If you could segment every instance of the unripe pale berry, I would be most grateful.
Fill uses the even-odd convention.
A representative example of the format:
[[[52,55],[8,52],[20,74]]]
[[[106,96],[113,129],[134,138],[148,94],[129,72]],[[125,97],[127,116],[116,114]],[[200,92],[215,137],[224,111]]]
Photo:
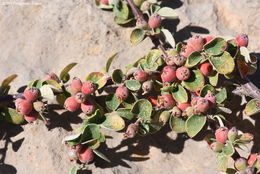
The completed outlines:
[[[228,138],[228,129],[225,127],[222,127],[218,128],[215,132],[215,137],[217,142],[222,143],[226,143],[226,142]]]
[[[76,77],[74,77],[70,84],[70,92],[73,96],[74,95],[79,92],[81,92],[82,87],[82,83],[80,79]]]
[[[145,0],[133,0],[134,4],[138,7],[140,7],[144,1]]]
[[[86,95],[81,92],[78,92],[75,96],[76,101],[79,103],[84,103],[86,100]]]
[[[240,138],[240,140],[246,143],[247,143],[253,140],[254,137],[253,134],[249,133],[243,133]]]
[[[127,128],[127,129],[124,135],[124,138],[131,138],[135,137],[138,131],[139,125],[140,124],[131,123]]]
[[[38,112],[42,112],[46,110],[47,110],[47,104],[46,106],[43,102],[39,101],[35,101],[37,102],[33,102],[33,106],[34,110]]]
[[[177,80],[176,71],[176,67],[172,66],[165,66],[162,71],[161,77],[163,82],[172,82]]]
[[[182,113],[182,111],[176,106],[172,108],[174,109],[171,110],[172,113],[172,116],[177,117],[181,117]]]
[[[228,132],[228,139],[232,142],[233,142],[237,139],[238,133],[238,131],[236,127],[232,127]]]
[[[167,123],[169,119],[171,114],[169,114],[171,113],[167,111],[163,111],[160,115],[159,118],[159,122],[165,124]]]
[[[160,27],[162,19],[161,18],[158,14],[154,14],[150,16],[148,22],[149,27],[155,29],[153,28],[157,28]]]
[[[182,66],[184,67],[179,67],[176,71],[176,77],[180,80],[182,81],[185,80],[189,79],[190,75],[190,70],[186,67]]]
[[[195,51],[199,51],[198,52],[203,50],[203,47],[205,43],[204,39],[200,36],[196,36],[191,38],[190,38],[187,43],[187,45],[191,46]]]
[[[148,73],[139,69],[137,69],[134,73],[133,75],[135,79],[136,80],[140,82],[142,82],[147,80],[149,75],[148,74]]]
[[[236,36],[235,40],[238,46],[243,47],[247,47],[248,45],[249,40],[247,35],[245,34],[238,34],[240,35]]]
[[[78,154],[79,158],[79,160],[83,163],[88,163],[92,161],[93,161],[94,157],[94,154],[91,148],[87,147],[83,147]]]
[[[90,95],[90,94],[94,93],[97,88],[97,87],[94,83],[90,81],[87,81],[83,83],[81,90],[82,93],[86,95]]]
[[[109,0],[100,0],[101,3],[105,5],[109,5]]]
[[[28,87],[24,90],[23,94],[26,100],[33,102],[33,101],[37,100],[38,96],[39,98],[39,93],[40,93],[38,89],[35,87]]]
[[[245,158],[239,158],[235,161],[234,165],[235,169],[237,169],[239,171],[245,171],[247,166],[247,162]]]
[[[186,45],[182,47],[182,50],[180,54],[182,56],[188,58],[190,54],[194,52],[195,51],[193,47],[188,45]]]
[[[210,91],[208,94],[205,95],[207,96],[203,97],[209,101],[210,108],[213,108],[216,104],[216,98],[215,94],[211,93]]]
[[[176,103],[171,94],[164,94],[161,96],[159,96],[158,100],[159,98],[159,101],[160,105],[161,105],[167,108],[171,108],[176,105]]]
[[[199,98],[197,102],[197,105],[195,107],[196,112],[201,113],[205,113],[210,108],[208,100],[204,98]]]
[[[170,66],[171,66],[175,65],[174,60],[174,56],[168,56],[165,60],[166,64]]]
[[[69,159],[70,161],[74,161],[78,160],[78,156],[76,152],[74,151],[69,151],[68,153]]]
[[[15,103],[15,104],[17,111],[23,115],[27,115],[27,114],[31,113],[31,112],[33,108],[31,101],[29,101],[25,99],[20,99],[20,98],[16,100]]]
[[[24,115],[24,119],[29,123],[31,123],[35,121],[35,119],[36,121],[39,115],[37,112],[33,111],[32,112],[26,115]]]
[[[88,115],[93,114],[95,111],[95,106],[91,103],[88,101],[83,102],[85,103],[81,103],[81,108],[82,112]]]
[[[257,155],[258,156],[255,152],[255,154],[250,154],[250,155],[247,160],[247,164],[250,166],[253,166],[257,159]]]
[[[136,27],[142,29],[148,29],[148,23],[144,20],[137,19],[136,23]]]
[[[51,72],[49,72],[44,79],[44,81],[49,80],[53,80],[59,83],[60,83],[60,79],[59,78],[55,73]]]
[[[204,38],[204,42],[207,43],[214,39],[215,38],[211,36],[207,36]]]
[[[144,93],[144,94],[148,93],[152,91],[154,87],[154,85],[153,81],[147,81],[142,84],[142,89]]]
[[[256,172],[254,167],[247,167],[246,170],[246,174],[256,174]]]
[[[187,59],[186,57],[179,55],[177,55],[173,57],[173,62],[178,66],[183,66],[185,63]]]
[[[129,91],[127,87],[123,86],[119,86],[116,90],[116,93],[115,94],[117,98],[118,98],[121,103],[127,99],[129,95]]]
[[[147,1],[144,1],[142,4],[140,9],[142,10],[140,11],[146,11],[150,9],[151,3]]]
[[[194,107],[189,106],[183,111],[182,116],[185,117],[189,117],[193,115],[194,115]]]
[[[186,102],[182,103],[177,103],[177,106],[180,110],[185,111],[187,107],[188,108],[190,106],[191,106],[189,102]]]
[[[66,99],[64,104],[64,108],[71,112],[74,112],[80,108],[80,104],[76,101],[75,97],[71,96],[73,97],[70,97]]]
[[[224,147],[224,144],[222,143],[217,142],[213,142],[210,146],[211,149],[215,152],[221,152],[223,147]]]
[[[201,64],[200,63],[199,68],[201,72],[204,76],[209,76],[213,69],[213,67],[209,62],[205,62]]]

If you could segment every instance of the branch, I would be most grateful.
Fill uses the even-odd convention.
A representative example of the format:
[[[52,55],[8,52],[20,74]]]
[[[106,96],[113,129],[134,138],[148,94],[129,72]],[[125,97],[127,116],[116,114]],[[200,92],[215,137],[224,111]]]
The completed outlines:
[[[247,82],[244,84],[243,84],[235,89],[235,90],[232,91],[232,93],[240,96],[245,96],[250,97],[256,99],[260,99],[260,91],[247,77],[246,80]]]

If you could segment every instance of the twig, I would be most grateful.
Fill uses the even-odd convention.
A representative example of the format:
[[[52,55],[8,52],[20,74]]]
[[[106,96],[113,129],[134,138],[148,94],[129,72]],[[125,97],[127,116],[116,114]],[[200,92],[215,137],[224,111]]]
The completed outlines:
[[[243,84],[235,89],[235,90],[232,91],[232,93],[240,96],[245,96],[250,97],[256,99],[260,99],[260,90],[247,78],[244,80],[248,81],[244,84]]]

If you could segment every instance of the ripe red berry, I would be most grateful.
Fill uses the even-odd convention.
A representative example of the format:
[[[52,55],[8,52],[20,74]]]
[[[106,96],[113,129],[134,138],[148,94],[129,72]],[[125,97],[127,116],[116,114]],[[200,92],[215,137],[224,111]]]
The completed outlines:
[[[139,69],[137,69],[134,73],[133,75],[135,79],[136,80],[140,82],[143,82],[147,80],[149,75],[148,74],[148,73]]]
[[[188,57],[190,57],[188,56],[196,50],[191,46],[190,45],[186,45],[182,47],[182,51],[181,51],[180,55],[187,58]]]
[[[29,123],[31,123],[35,121],[35,119],[36,121],[39,115],[37,112],[33,111],[32,112],[26,115],[24,115],[24,119]]]
[[[213,69],[213,67],[209,62],[205,62],[201,64],[200,63],[199,68],[201,72],[204,76],[209,76],[211,73]]]
[[[210,107],[211,108],[213,108],[216,104],[216,98],[215,94],[214,94],[210,92],[211,93],[206,94],[205,99],[207,99],[209,101]]]
[[[236,36],[235,40],[238,46],[243,47],[247,47],[248,45],[249,40],[247,35],[245,34],[238,34],[240,35]]]
[[[203,47],[205,43],[204,39],[200,36],[196,36],[191,38],[190,38],[187,43],[187,45],[192,47],[195,51],[199,51],[198,52],[203,50]]]
[[[161,18],[158,14],[154,14],[150,16],[148,22],[149,27],[154,29],[155,28],[160,27],[162,19]]]
[[[196,114],[197,113],[203,113],[207,111],[210,107],[209,108],[209,103],[207,99],[203,98],[199,98],[195,107]]]
[[[177,106],[180,110],[185,111],[186,109],[187,108],[191,106],[189,102],[184,102],[186,103],[177,103]]]
[[[184,67],[179,67],[176,71],[176,75],[178,79],[182,81],[185,80],[189,79],[190,75],[190,70],[186,67],[182,66]]]
[[[31,101],[29,101],[25,99],[20,99],[20,98],[16,100],[15,103],[15,104],[17,111],[23,115],[27,115],[27,114],[31,113],[31,112],[33,108]]]
[[[116,90],[116,93],[115,94],[117,98],[118,98],[121,103],[127,99],[129,95],[129,91],[127,87],[123,86],[119,86]]]
[[[60,83],[60,79],[59,78],[55,73],[51,72],[49,72],[44,79],[44,81],[49,80],[53,80],[59,83]]]
[[[162,107],[163,106],[167,108],[171,108],[176,105],[176,103],[171,94],[164,94],[161,96],[159,96],[158,100],[159,98],[159,103]]]
[[[172,82],[177,80],[176,73],[176,67],[172,66],[165,66],[162,71],[161,77],[163,82]]]
[[[73,97],[70,97],[66,99],[64,104],[64,108],[71,112],[74,112],[80,108],[80,104],[76,101],[75,97],[71,96]]]
[[[86,100],[86,95],[81,92],[78,92],[75,96],[76,101],[79,103],[84,103]]]
[[[257,159],[258,154],[254,153],[256,154],[250,154],[250,155],[247,160],[247,164],[250,166],[253,166]]]
[[[207,36],[204,38],[204,42],[207,43],[214,39],[215,38],[211,36]]]
[[[80,79],[76,77],[74,77],[70,84],[70,92],[73,96],[74,95],[79,92],[81,92],[82,87],[82,83]]]
[[[183,66],[185,63],[187,59],[186,57],[179,55],[177,55],[173,57],[173,59],[174,63],[178,66]]]
[[[109,5],[109,0],[100,0],[101,3],[105,5]]]
[[[215,132],[216,141],[220,143],[226,143],[226,142],[228,138],[228,129],[225,127],[222,127],[218,128]]]
[[[24,90],[23,94],[26,100],[30,101],[31,102],[36,101],[39,96],[39,90],[35,87],[28,87]]]
[[[78,154],[79,158],[79,160],[83,163],[88,163],[92,161],[93,161],[94,157],[94,154],[91,148],[87,147],[83,147]]]
[[[158,105],[157,100],[157,98],[155,97],[148,97],[149,102],[154,106],[157,106]]]
[[[81,108],[82,112],[88,115],[93,114],[95,111],[95,106],[91,103],[88,101],[83,102],[85,103],[81,103]]]
[[[87,82],[84,82],[81,89],[82,93],[84,93],[86,95],[90,95],[90,94],[94,93],[97,88],[97,87],[94,83],[90,81],[85,81]]]

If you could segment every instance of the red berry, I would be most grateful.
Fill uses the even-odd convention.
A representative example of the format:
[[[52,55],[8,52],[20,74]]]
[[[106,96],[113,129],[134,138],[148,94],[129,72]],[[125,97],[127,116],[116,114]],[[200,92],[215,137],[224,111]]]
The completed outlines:
[[[82,144],[79,144],[75,146],[72,146],[72,151],[79,153],[80,152],[82,148]]]
[[[139,69],[137,69],[134,73],[133,75],[135,79],[136,80],[140,82],[143,82],[147,80],[148,78],[148,73]]]
[[[186,102],[184,103],[178,103],[177,106],[180,110],[185,111],[186,109],[187,108],[191,106],[190,103]]]
[[[81,108],[82,112],[88,115],[93,114],[95,111],[95,106],[91,103],[88,101],[83,102],[85,103],[81,103]]]
[[[171,94],[163,94],[163,95],[159,97],[159,101],[160,105],[161,105],[167,108],[171,108],[176,105],[176,103]]]
[[[191,106],[196,106],[197,105],[197,101],[198,101],[200,97],[194,97],[191,101]]]
[[[203,98],[199,98],[197,102],[197,105],[195,107],[195,111],[198,113],[202,113],[206,112],[209,108],[209,103],[207,99]]]
[[[127,88],[124,86],[120,86],[116,89],[116,93],[115,94],[120,101],[121,103],[127,99],[129,95],[129,91],[128,88]]]
[[[195,51],[199,51],[198,52],[203,50],[203,47],[205,43],[204,39],[200,36],[196,36],[191,38],[190,38],[187,43],[187,45],[192,47]]]
[[[216,98],[215,94],[214,94],[210,92],[211,93],[206,94],[205,99],[207,99],[209,101],[210,107],[211,108],[213,108],[216,104]]]
[[[155,97],[149,97],[148,99],[153,106],[157,106],[159,104],[157,102],[157,98]]]
[[[86,95],[81,92],[78,92],[75,96],[76,101],[79,103],[84,103],[86,100]]]
[[[173,57],[173,59],[174,63],[178,66],[183,66],[185,63],[187,59],[186,57],[179,55],[177,55]]]
[[[82,83],[80,79],[76,77],[74,77],[70,84],[70,91],[72,95],[74,95],[79,92],[81,92],[82,87]]]
[[[162,19],[161,18],[158,14],[154,14],[150,16],[148,22],[149,27],[154,29],[155,28],[160,27]]]
[[[222,127],[218,128],[215,132],[216,141],[220,143],[226,143],[226,142],[228,138],[228,129],[225,127]]]
[[[107,5],[109,5],[109,0],[100,0],[101,3]]]
[[[26,115],[24,115],[24,119],[29,123],[31,123],[35,121],[35,119],[36,121],[39,115],[37,112],[33,111],[32,112]]]
[[[22,115],[26,115],[30,113],[32,111],[33,107],[31,101],[29,101],[25,99],[20,99],[20,98],[16,100],[15,103],[17,111],[21,113]]]
[[[190,70],[186,67],[182,66],[184,67],[179,67],[176,71],[176,75],[179,80],[185,80],[189,79],[190,75]]]
[[[172,82],[177,80],[176,73],[176,67],[172,66],[165,66],[162,71],[161,77],[163,82]]]
[[[209,62],[205,62],[201,64],[200,63],[199,68],[201,72],[204,76],[209,76],[211,73],[213,69],[213,67]]]
[[[59,83],[60,81],[59,77],[54,73],[53,72],[49,72],[44,79],[44,81],[49,80],[53,80]]]
[[[249,40],[247,35],[245,34],[238,34],[240,35],[236,36],[235,40],[238,46],[243,47],[247,47],[248,45]]]
[[[28,87],[24,90],[23,94],[26,100],[30,101],[31,102],[36,101],[39,96],[39,90],[35,87]]]
[[[185,45],[185,47],[184,45],[180,54],[182,55],[180,56],[187,57],[185,58],[190,57],[188,56],[196,50],[192,47],[193,46],[188,45]]]
[[[257,160],[257,156],[259,156],[255,153],[256,154],[250,154],[250,155],[247,160],[247,163],[249,166],[253,166],[256,160]]]
[[[75,97],[70,97],[66,99],[64,104],[64,108],[71,112],[74,112],[80,108],[80,104],[76,101]]]
[[[204,38],[204,42],[207,43],[214,39],[215,38],[211,36],[207,36]]]
[[[89,95],[93,93],[94,93],[97,88],[95,84],[94,83],[90,81],[85,81],[87,82],[84,82],[81,89],[82,93],[87,94],[85,95]]]
[[[79,156],[79,160],[83,163],[88,163],[92,161],[93,161],[94,157],[94,154],[91,148],[87,147],[83,148],[82,148],[79,153],[78,156]]]

